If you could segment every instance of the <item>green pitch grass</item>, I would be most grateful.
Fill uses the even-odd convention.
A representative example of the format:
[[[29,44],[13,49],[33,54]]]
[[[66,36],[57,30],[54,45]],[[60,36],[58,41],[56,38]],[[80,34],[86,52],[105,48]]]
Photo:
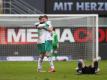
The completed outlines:
[[[100,67],[101,71],[97,74],[91,75],[78,75],[75,70],[76,64],[76,62],[74,61],[70,61],[72,62],[53,62],[55,63],[56,71],[55,73],[43,72],[45,73],[38,73],[36,69],[37,69],[37,63],[35,62],[0,62],[0,80],[106,80],[107,78],[107,61],[101,61],[100,63]],[[48,70],[49,66],[48,62],[44,62],[43,64],[43,68],[44,70]]]

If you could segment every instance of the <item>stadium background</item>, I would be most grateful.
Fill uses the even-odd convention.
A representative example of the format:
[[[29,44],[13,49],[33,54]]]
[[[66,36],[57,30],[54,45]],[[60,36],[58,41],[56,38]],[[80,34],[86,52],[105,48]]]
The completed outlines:
[[[89,10],[77,11],[74,9],[73,8],[72,12],[68,6],[66,9],[62,6],[63,8],[60,7],[60,9],[56,11],[54,9],[53,11],[54,4],[55,2],[59,2],[59,3],[61,2],[58,0],[38,0],[40,1],[36,0],[0,0],[0,13],[3,14],[45,14],[43,13],[48,14],[79,14],[77,13],[82,14],[80,13],[84,14],[88,14],[92,13],[90,14],[98,13],[99,15],[99,28],[102,30],[100,36],[102,36],[102,38],[100,42],[99,43],[99,54],[102,58],[103,59],[107,59],[107,48],[106,50],[107,46],[107,22],[106,24],[107,20],[107,16],[106,18],[107,14],[107,5],[106,7],[103,5],[104,10],[98,10],[92,11],[94,10]],[[15,46],[9,45],[0,45],[1,52],[6,51],[2,49],[5,49],[7,46],[8,48],[7,50],[8,54],[6,53],[8,55],[13,55],[12,53],[16,51],[17,48],[15,48],[19,45],[13,45]],[[80,1],[85,3],[86,2],[95,2],[97,5],[99,1],[100,4],[101,3],[107,3],[107,1],[105,0],[100,1],[101,0],[91,0],[83,1],[85,0],[80,0]],[[62,1],[62,5],[67,2],[69,3],[71,1],[69,0],[68,1],[62,0],[61,3]],[[32,46],[28,45],[30,46],[25,46],[31,48],[30,53],[32,50]],[[22,50],[25,52],[23,54],[23,52],[22,51],[23,55],[27,55],[25,54],[24,54],[25,53],[29,51],[24,50],[26,51]],[[76,0],[72,0],[72,2],[74,2],[75,3],[79,1]],[[0,56],[5,56],[3,55],[2,55]],[[22,55],[21,53],[20,55]],[[51,7],[48,7],[49,6]],[[97,7],[98,9],[98,6]]]

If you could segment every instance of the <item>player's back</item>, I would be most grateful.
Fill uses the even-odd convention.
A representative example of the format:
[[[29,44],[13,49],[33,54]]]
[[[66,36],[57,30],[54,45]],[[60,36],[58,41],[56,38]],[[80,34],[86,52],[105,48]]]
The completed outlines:
[[[46,31],[46,40],[52,40],[52,32],[48,31]],[[47,28],[52,28],[52,26],[51,21],[47,21],[45,24],[47,25]]]
[[[39,28],[41,28],[41,29],[38,29],[38,42],[41,43],[45,43],[46,39],[46,30],[42,28],[40,27],[45,27],[47,25],[44,23],[36,23],[38,27]]]

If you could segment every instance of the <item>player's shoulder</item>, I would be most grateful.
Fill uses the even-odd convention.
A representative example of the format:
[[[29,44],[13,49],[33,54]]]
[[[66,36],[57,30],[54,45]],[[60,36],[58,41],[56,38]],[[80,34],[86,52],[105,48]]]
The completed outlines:
[[[46,23],[49,24],[51,24],[51,21],[47,21]]]
[[[52,27],[52,25],[51,21],[48,20],[46,23],[49,27]]]

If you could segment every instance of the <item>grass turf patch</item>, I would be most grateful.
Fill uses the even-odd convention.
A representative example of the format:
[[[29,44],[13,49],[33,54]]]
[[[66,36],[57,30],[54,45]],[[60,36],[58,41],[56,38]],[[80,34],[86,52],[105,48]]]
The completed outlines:
[[[37,70],[37,62],[0,62],[0,80],[103,80],[107,79],[107,61],[105,60],[106,61],[101,61],[100,63],[100,67],[101,71],[97,74],[91,75],[78,75],[75,70],[76,66],[76,62],[75,61],[67,62],[54,62],[56,68],[56,72],[54,73],[45,72],[43,73],[38,73]],[[49,67],[49,66],[48,62],[44,62],[43,65],[43,69],[47,71],[48,71]],[[89,61],[88,63],[90,63]]]

